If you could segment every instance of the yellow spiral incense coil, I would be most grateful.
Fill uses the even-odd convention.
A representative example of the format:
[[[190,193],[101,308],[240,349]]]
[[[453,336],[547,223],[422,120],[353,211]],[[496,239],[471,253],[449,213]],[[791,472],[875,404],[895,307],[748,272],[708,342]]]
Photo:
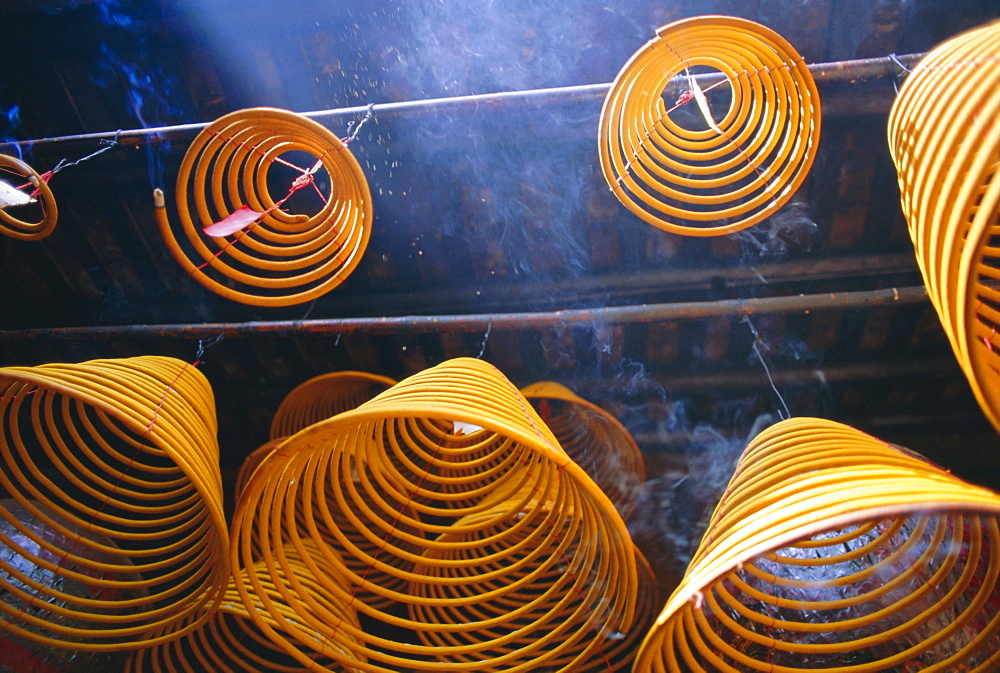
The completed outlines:
[[[635,671],[772,671],[779,673],[820,670],[856,673],[883,671],[996,671],[1000,665],[1000,495],[963,482],[915,454],[838,423],[814,418],[792,418],[766,429],[748,445],[680,586],[668,601],[637,655]]]
[[[156,218],[165,243],[182,267],[203,286],[229,299],[251,305],[274,307],[303,303],[319,297],[340,284],[356,268],[367,245],[372,223],[372,202],[367,182],[359,164],[342,141],[316,121],[288,111],[268,108],[252,108],[227,114],[206,127],[189,146],[178,173],[176,193],[179,224],[175,227],[169,220],[162,191],[154,192]],[[295,203],[297,191],[320,193],[319,204],[312,215],[286,213],[283,202]],[[203,229],[234,218],[246,225],[227,235],[210,236]],[[255,219],[239,219],[250,210],[260,215]]]
[[[235,492],[239,497],[255,470],[272,451],[276,450],[284,439],[313,424],[345,411],[355,408],[396,383],[394,379],[358,371],[344,371],[317,376],[299,385],[284,398],[273,417],[270,431],[271,439],[251,453],[244,461],[238,471]],[[389,603],[367,596],[365,597],[384,607]],[[357,539],[356,543],[364,545],[364,539]],[[325,534],[324,539],[331,537]]]
[[[599,129],[599,154],[604,176],[613,193],[633,213],[647,223],[673,233],[695,236],[722,235],[745,229],[773,214],[792,197],[807,175],[818,149],[821,116],[817,88],[802,58],[786,40],[768,28],[748,20],[723,16],[703,16],[682,20],[660,28],[654,38],[632,56],[615,79],[604,102]],[[664,100],[665,91],[675,77],[683,78],[681,86],[687,89],[676,103]],[[721,86],[701,86],[693,75],[705,70],[722,75]],[[676,110],[685,104],[695,107],[696,123],[680,124]],[[721,95],[729,100],[719,105],[714,99]]]
[[[233,579],[218,610],[197,629],[183,637],[136,651],[126,669],[127,673],[174,673],[178,671],[212,671],[218,673],[271,673],[275,671],[297,673],[306,669],[271,640],[259,632],[249,617]],[[327,583],[338,581],[335,569],[325,564],[322,556],[316,552],[310,555],[315,564],[311,566],[301,559],[293,548],[285,548],[279,557],[284,559],[285,566],[294,574],[290,576],[278,575],[279,584],[264,583],[264,591],[277,615],[271,616],[257,595],[249,593],[253,611],[274,628],[280,630],[283,620],[296,620],[295,612],[287,604],[283,594],[293,590],[293,580],[325,613],[338,614],[356,629],[360,628],[356,614],[326,590]],[[323,655],[324,642],[300,643],[301,655],[321,667],[332,667],[336,670],[352,670],[339,667]],[[265,561],[258,561],[263,574]],[[192,614],[187,621],[197,618]],[[243,574],[239,581],[246,581]]]
[[[574,461],[582,467],[610,498],[623,518],[627,520],[635,505],[638,489],[646,480],[645,467],[641,452],[631,435],[620,422],[605,410],[583,399],[561,384],[545,380],[523,388],[521,392],[533,405],[555,435],[561,446]]]
[[[1000,122],[1000,22],[994,22],[948,40],[926,55],[908,76],[890,113],[888,132],[890,150],[898,172],[902,205],[925,284],[960,364],[982,409],[995,428],[1000,431],[1000,262]]]
[[[622,520],[607,497],[569,457],[517,389],[497,369],[477,359],[451,360],[410,377],[360,407],[313,425],[286,440],[258,467],[237,505],[232,538],[233,561],[249,581],[238,586],[245,603],[279,572],[280,560],[257,565],[255,537],[266,558],[270,549],[292,546],[307,560],[303,545],[307,540],[351,587],[347,605],[385,629],[360,632],[335,614],[319,619],[294,607],[309,596],[298,591],[289,602],[298,615],[278,632],[258,618],[257,626],[292,650],[297,639],[308,637],[331,642],[331,657],[344,666],[366,671],[483,671],[576,670],[636,626],[639,576],[635,550]],[[468,431],[471,443],[439,441],[442,427],[458,437]],[[387,609],[360,598],[362,592],[392,603]],[[453,624],[448,611],[459,610],[468,618]],[[354,655],[339,660],[332,642]]]
[[[207,379],[193,366],[170,357],[147,357],[0,369],[0,488],[6,501],[14,501],[55,533],[45,537],[0,503],[0,518],[17,532],[0,534],[0,630],[45,645],[83,650],[124,650],[165,639],[197,627],[200,617],[220,602],[229,574],[227,523],[224,519],[214,400]],[[187,619],[187,627],[164,635],[152,635],[157,629]],[[46,570],[44,583],[24,572],[24,563]],[[71,585],[83,585],[87,591],[69,591]]]
[[[39,193],[33,197],[31,203],[3,205],[9,201],[0,192],[0,233],[19,240],[36,240],[44,238],[51,234],[56,224],[58,212],[54,196],[47,182],[30,166],[17,158],[0,154],[0,179],[10,176],[12,183],[10,187],[16,189],[25,183],[25,188]],[[19,219],[14,213],[21,214],[21,209],[31,209],[39,215],[37,221]]]
[[[312,528],[315,541],[340,550],[344,549],[334,530],[346,531],[350,545],[363,551],[362,557],[378,554],[380,543],[369,538],[354,529],[347,513],[335,509],[330,513],[334,523],[333,528],[322,522],[308,520],[300,507],[294,514],[296,525],[301,529]],[[241,467],[239,476],[247,481],[237,490],[237,503],[247,496],[245,492],[248,484],[258,470],[267,473],[272,469],[280,469],[287,454],[282,448],[282,441],[266,444],[250,455]],[[372,568],[361,558],[349,556],[342,560],[356,573],[363,574],[372,584],[398,591],[405,587],[405,579],[377,568]],[[265,549],[272,543],[261,538],[258,530],[253,529],[249,531],[250,540],[246,558],[261,559],[265,554]],[[388,609],[394,604],[391,599],[362,590],[352,593],[356,599],[378,609]],[[333,499],[335,490],[330,484],[323,484],[326,491],[323,497]],[[403,533],[420,536],[422,532],[401,526]],[[413,563],[405,562],[398,566],[408,570]],[[407,514],[417,516],[412,508],[407,508]],[[256,468],[250,465],[256,459]],[[284,479],[281,475],[271,478]],[[411,545],[410,551],[417,549]]]
[[[359,371],[343,371],[320,375],[312,378],[293,389],[282,401],[272,419],[269,441],[252,452],[244,461],[238,473],[236,483],[236,493],[240,494],[252,473],[264,458],[285,438],[313,424],[342,412],[355,408],[396,383],[395,379]]]

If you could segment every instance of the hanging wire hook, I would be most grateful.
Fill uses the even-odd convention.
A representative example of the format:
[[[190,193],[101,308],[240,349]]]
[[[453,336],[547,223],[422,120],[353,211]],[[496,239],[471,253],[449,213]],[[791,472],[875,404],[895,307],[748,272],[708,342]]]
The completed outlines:
[[[893,80],[893,84],[895,92],[898,96],[899,90],[899,81],[912,72],[912,70],[908,67],[899,59],[895,53],[890,53],[887,58],[902,70],[896,74]]]
[[[480,349],[477,359],[482,359],[485,352],[492,328],[492,321],[490,321],[485,332],[482,340]]]
[[[224,332],[208,339],[199,339],[194,364],[196,366],[202,363],[202,359],[204,354],[207,349],[221,342],[224,338]]]
[[[92,153],[68,163],[65,158],[61,159],[54,168],[49,171],[50,176],[55,174],[64,169],[94,158],[103,153],[119,145],[119,137],[121,133],[121,129],[116,131],[114,138],[110,140],[104,138],[100,142],[104,146]]]
[[[349,131],[351,131],[349,136],[341,141],[346,145],[353,141],[357,136],[360,130],[373,116],[374,103],[369,103],[366,109],[365,116],[357,123],[353,120],[349,122],[347,126]]]
[[[898,57],[895,53],[890,53],[887,58],[908,74],[913,71],[903,63]]]
[[[752,350],[761,364],[769,382],[770,386],[780,402],[786,415],[782,416],[780,409],[778,414],[783,420],[791,418],[791,413],[783,397],[777,387],[774,381],[769,367],[763,356],[761,348],[767,349],[766,345],[761,338],[756,328],[753,324],[748,314],[744,313],[741,318],[741,321],[747,324],[753,338]]]

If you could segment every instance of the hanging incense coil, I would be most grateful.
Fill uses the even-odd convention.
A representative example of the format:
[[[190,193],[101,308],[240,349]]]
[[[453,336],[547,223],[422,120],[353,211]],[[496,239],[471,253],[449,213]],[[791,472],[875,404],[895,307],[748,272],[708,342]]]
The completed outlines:
[[[189,146],[179,170],[176,188],[178,226],[174,226],[168,218],[164,196],[161,190],[154,191],[155,211],[159,228],[169,250],[190,276],[215,293],[241,303],[270,307],[294,305],[315,299],[342,283],[358,264],[367,245],[372,223],[372,203],[367,181],[358,162],[340,139],[315,121],[289,111],[255,107],[227,114],[206,127]],[[313,214],[294,214],[284,211],[296,202],[298,191],[308,192],[318,203]]]
[[[647,223],[673,233],[695,236],[723,235],[748,228],[778,211],[794,194],[807,176],[819,146],[821,113],[817,88],[802,58],[786,40],[768,28],[748,20],[723,16],[701,16],[671,23],[659,29],[656,36],[631,57],[612,84],[600,115],[599,154],[604,176],[613,193],[627,209]],[[680,78],[680,98],[669,110],[664,98],[674,78]],[[693,122],[681,123],[675,112],[687,103],[696,109]],[[696,78],[703,70],[721,77]]]
[[[0,629],[30,642],[85,651],[127,650],[174,636],[198,626],[200,617],[220,602],[229,574],[227,523],[224,518],[214,402],[208,382],[195,367],[170,357],[146,357],[0,369],[0,489],[5,499],[0,506]],[[152,634],[159,628],[187,619],[187,627],[162,636]],[[23,571],[27,564],[47,572],[46,582]],[[68,587],[82,584],[89,589],[84,594]],[[30,513],[31,521],[17,513],[18,508]],[[41,534],[39,521],[50,533]]]
[[[277,671],[296,673],[304,670],[301,664],[280,648],[279,644],[260,633],[248,615],[248,611],[235,587],[237,581],[245,581],[245,575],[233,579],[218,610],[195,630],[185,636],[136,651],[126,668],[127,673],[161,673],[181,671],[211,671],[219,673],[271,673]],[[279,573],[286,567],[294,573],[294,578],[324,612],[339,615],[356,629],[360,628],[356,614],[327,589],[328,583],[339,581],[335,569],[325,564],[322,555],[313,552],[310,556],[315,565],[306,564],[293,547],[287,547],[274,557],[285,559]],[[249,594],[253,610],[274,629],[281,631],[285,622],[297,618],[295,612],[287,606],[283,593],[292,590],[291,578],[278,574],[279,584],[264,583],[264,590],[273,613],[264,607],[263,601],[255,594]],[[322,654],[327,644],[316,641],[299,643],[301,655],[321,667],[344,671]],[[197,619],[193,614],[186,621]],[[258,562],[263,572],[263,560]]]
[[[560,445],[574,461],[584,469],[612,501],[626,521],[634,508],[639,487],[646,481],[645,467],[641,453],[632,436],[616,418],[600,407],[583,399],[561,384],[547,381],[536,383],[521,389],[521,393],[529,400],[555,435]]]
[[[262,552],[309,540],[352,588],[347,603],[372,623],[384,625],[385,632],[360,632],[334,614],[299,627],[290,622],[285,635],[267,627],[263,619],[255,620],[268,637],[290,641],[305,637],[334,642],[354,655],[344,659],[331,652],[340,665],[367,670],[529,671],[558,660],[557,670],[574,670],[635,627],[640,582],[635,551],[624,525],[609,499],[569,457],[517,389],[489,364],[462,357],[412,376],[359,407],[313,425],[286,440],[256,470],[237,505],[233,528],[232,559],[249,582],[237,586],[246,603],[277,570],[269,563],[265,573],[254,559],[255,537]],[[441,427],[477,438],[472,446],[453,447],[436,440]],[[359,597],[363,591],[394,605],[381,609]],[[461,610],[470,618],[459,624],[449,623],[447,609]],[[475,587],[468,595],[436,596],[434,592],[461,592],[462,586]],[[436,638],[460,632],[461,643],[449,644]],[[531,611],[560,596],[552,610]],[[532,633],[532,641],[523,649],[509,644],[523,642]],[[492,480],[484,480],[478,469],[492,472]],[[382,577],[398,580],[390,586],[380,584]],[[484,457],[482,446],[497,447]],[[573,604],[569,617],[563,607]]]
[[[13,184],[8,185],[5,181],[0,187],[0,233],[19,240],[39,240],[51,234],[56,224],[58,212],[54,196],[48,184],[32,167],[15,157],[0,154],[0,180],[11,176]],[[25,217],[26,209],[31,215],[31,219],[19,219],[15,214]],[[19,188],[23,184],[24,189],[30,189],[30,194],[22,192]]]
[[[914,68],[903,85],[890,113],[888,131],[890,150],[897,169],[903,209],[925,284],[958,360],[983,411],[996,429],[1000,432],[1000,266],[1000,124],[1000,59],[1000,22],[994,22],[948,40],[927,54]]]
[[[395,379],[359,371],[341,371],[314,377],[296,387],[282,401],[272,419],[270,430],[270,441],[259,447],[244,460],[237,475],[236,494],[241,493],[247,481],[260,462],[285,438],[313,424],[342,412],[355,408],[396,383]]]
[[[838,423],[814,418],[791,418],[768,428],[749,443],[683,580],[665,606],[637,655],[635,671],[778,671],[835,670],[842,673],[885,671],[995,671],[1000,663],[1000,495],[963,482],[915,454]]]

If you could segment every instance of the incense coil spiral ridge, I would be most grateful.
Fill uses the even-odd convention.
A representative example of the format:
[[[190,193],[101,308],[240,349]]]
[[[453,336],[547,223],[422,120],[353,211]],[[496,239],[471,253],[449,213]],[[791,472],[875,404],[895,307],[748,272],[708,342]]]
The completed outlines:
[[[929,52],[908,75],[889,115],[888,134],[890,151],[897,170],[903,210],[925,284],[959,362],[985,415],[999,432],[1000,428],[1000,275],[1000,117],[1000,20],[954,37]]]
[[[279,446],[280,442],[271,441],[267,441],[248,454],[239,467],[234,487],[234,491],[237,498],[240,496],[254,472],[266,458],[273,451]]]
[[[597,671],[629,670],[634,650],[659,609],[654,574],[640,552],[635,548],[639,584],[634,625],[626,634],[608,630],[599,598],[594,609],[582,591],[607,592],[607,583],[592,572],[589,578],[579,578],[570,552],[557,552],[562,561],[552,565],[548,556],[536,554],[534,547],[542,531],[551,536],[569,540],[569,548],[580,550],[590,542],[579,531],[580,521],[571,516],[556,517],[555,529],[548,528],[555,513],[551,503],[532,502],[529,511],[509,500],[484,513],[466,516],[455,523],[456,532],[443,534],[437,538],[438,546],[425,550],[423,562],[416,567],[416,573],[439,580],[414,582],[410,589],[424,600],[409,605],[409,615],[420,623],[461,625],[475,621],[505,620],[529,626],[511,640],[500,643],[490,642],[497,636],[493,631],[453,629],[417,631],[421,642],[437,648],[454,648],[456,653],[440,660],[473,664],[487,658],[504,659],[503,665],[477,669],[500,672],[525,667],[535,670],[539,648],[545,652],[544,670]],[[512,517],[522,525],[512,532],[519,542],[511,546],[512,558],[492,559],[482,553],[482,545],[491,551],[492,538],[505,534]],[[496,579],[483,582],[480,577],[489,573],[502,573],[506,581],[528,582],[524,588],[511,588],[500,600],[471,602],[470,598],[498,591]],[[557,585],[564,574],[573,579],[575,597],[564,592],[540,591],[539,586]],[[590,622],[592,632],[578,629],[557,637],[559,623],[579,623],[582,618]],[[544,634],[544,627],[548,622],[552,633]],[[461,651],[462,647],[476,649],[468,653]]]
[[[235,587],[237,581],[245,581],[245,574],[231,580],[224,599],[218,609],[196,629],[179,638],[135,651],[126,668],[126,673],[161,673],[181,671],[212,671],[220,673],[267,673],[278,672],[297,673],[304,670],[301,664],[290,657],[272,641],[260,633],[249,616],[249,612]],[[316,553],[311,554],[314,565],[306,564],[294,548],[288,547],[273,556],[283,559],[301,586],[325,612],[338,614],[356,629],[360,628],[356,614],[328,590],[329,583],[339,581],[335,569],[324,563],[322,556]],[[282,595],[292,588],[290,577],[278,574],[279,584],[264,583],[264,591],[277,615],[285,619],[297,618]],[[251,609],[275,629],[281,629],[281,621],[269,613],[258,596],[251,594]],[[302,654],[320,666],[344,670],[309,647],[310,643],[302,643]],[[262,559],[256,563],[263,568],[267,561]],[[197,615],[191,615],[186,621],[196,620]]]
[[[58,211],[54,196],[47,182],[29,165],[15,157],[0,154],[0,177],[9,175],[14,176],[15,182],[27,181],[26,187],[30,187],[34,190],[30,197],[34,205],[11,203],[9,206],[6,198],[0,198],[0,233],[15,239],[29,241],[42,239],[51,234],[57,222]],[[39,212],[37,221],[21,220],[13,214],[23,208],[34,208]],[[18,189],[12,185],[11,189]]]
[[[396,384],[396,380],[388,377],[357,371],[339,371],[316,376],[297,386],[281,402],[272,420],[269,434],[272,440],[289,436],[315,423],[355,408]]]
[[[674,22],[659,29],[656,36],[632,56],[614,80],[601,112],[599,131],[599,155],[604,176],[613,193],[627,209],[647,223],[672,233],[694,236],[714,236],[744,230],[778,211],[794,194],[809,172],[819,145],[821,115],[818,90],[802,58],[786,40],[772,30],[749,20],[724,16],[701,16]],[[695,72],[705,70],[723,77],[710,87],[699,84]],[[677,103],[663,99],[674,77],[682,78]],[[681,123],[677,110],[689,103],[697,108],[693,121]],[[728,103],[714,99],[728,94]]]
[[[342,412],[355,408],[396,383],[393,378],[357,371],[342,371],[324,374],[311,378],[295,388],[283,399],[273,417],[270,429],[270,440],[249,454],[238,471],[235,490],[237,494],[241,493],[252,473],[266,456],[277,447],[281,440],[313,424]]]
[[[210,290],[233,301],[258,306],[275,307],[293,305],[313,300],[342,283],[358,264],[368,244],[372,223],[372,200],[364,172],[345,144],[321,124],[296,113],[271,108],[251,108],[224,115],[200,132],[189,147],[180,166],[176,188],[178,225],[170,223],[162,191],[153,192],[159,229],[169,250],[189,275]],[[305,198],[315,199],[318,193],[318,205],[312,214],[291,214],[283,208]],[[300,190],[311,195],[296,198]]]
[[[297,639],[309,636],[330,644],[326,654],[343,666],[368,671],[529,671],[557,662],[548,670],[574,670],[631,635],[640,621],[640,563],[623,521],[608,498],[559,446],[556,439],[516,388],[494,367],[477,359],[459,358],[418,373],[352,410],[312,425],[282,442],[254,473],[237,504],[232,537],[232,561],[249,580],[238,588],[246,603],[277,571],[277,565],[257,566],[256,554],[289,545],[303,553],[305,542],[333,566],[351,589],[342,598],[372,627],[359,631],[334,613],[317,620],[295,607],[309,597],[297,591],[289,602],[298,615],[279,632],[256,619],[260,628],[295,657]],[[336,648],[353,652],[344,659]]]
[[[642,454],[630,433],[615,417],[600,407],[580,397],[561,384],[549,380],[522,387],[521,392],[532,404],[555,435],[560,445],[575,462],[582,467],[612,501],[624,519],[628,519],[635,506],[638,489],[647,479]]]
[[[849,426],[814,418],[794,418],[772,425],[749,443],[683,580],[669,600],[639,650],[634,671],[780,671],[833,670],[858,673],[891,670],[994,671],[1000,662],[1000,494],[963,482],[911,452],[883,442]]]
[[[228,527],[224,518],[214,401],[208,381],[194,366],[169,357],[145,357],[0,369],[0,494],[0,628],[17,638],[48,646],[87,651],[120,651],[178,636],[200,623],[190,616],[205,614],[221,601],[229,574]],[[156,630],[185,620],[188,626],[157,636]]]

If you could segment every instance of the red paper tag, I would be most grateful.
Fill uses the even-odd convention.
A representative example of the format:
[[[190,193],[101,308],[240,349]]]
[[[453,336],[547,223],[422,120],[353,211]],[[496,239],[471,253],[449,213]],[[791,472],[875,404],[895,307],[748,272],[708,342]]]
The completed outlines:
[[[265,215],[262,213],[254,210],[244,205],[221,220],[214,223],[203,228],[203,232],[208,236],[217,237],[227,236],[243,230]]]

